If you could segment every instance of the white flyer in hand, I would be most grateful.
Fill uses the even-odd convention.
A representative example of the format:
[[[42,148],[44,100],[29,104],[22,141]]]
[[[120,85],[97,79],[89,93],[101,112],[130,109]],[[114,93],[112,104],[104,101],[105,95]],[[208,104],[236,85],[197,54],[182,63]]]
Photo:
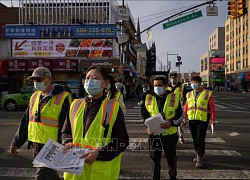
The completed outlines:
[[[211,136],[213,136],[214,132],[214,125],[215,124],[211,123]]]
[[[79,157],[83,154],[85,153],[85,149],[81,148],[74,148],[69,150],[65,152],[65,150],[64,146],[58,143],[51,139],[50,138],[41,150],[36,157],[33,162],[33,167],[48,167],[59,171],[68,172],[76,174],[81,174],[84,164],[84,159],[80,159]]]
[[[160,113],[156,115],[149,118],[145,120],[145,124],[155,135],[159,135],[159,134],[164,132],[165,131],[167,130],[162,128],[161,129],[161,124],[165,123],[164,119],[163,119],[161,114]]]

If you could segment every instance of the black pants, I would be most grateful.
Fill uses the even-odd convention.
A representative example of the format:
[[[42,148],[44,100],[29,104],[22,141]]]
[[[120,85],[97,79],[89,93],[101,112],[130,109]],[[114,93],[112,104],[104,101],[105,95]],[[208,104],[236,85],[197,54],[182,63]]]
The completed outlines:
[[[169,168],[169,171],[170,179],[176,179],[177,173],[177,165],[176,148],[178,140],[178,136],[176,132],[175,134],[164,136],[159,135],[151,136],[149,138],[149,151],[151,159],[152,176],[152,180],[159,180],[160,178],[161,164],[161,158],[162,152],[164,149],[165,156],[166,156]]]
[[[35,180],[60,180],[60,178],[57,172],[56,170],[55,172],[55,170],[43,167],[39,168],[37,168],[35,176]]]
[[[208,126],[208,122],[204,122],[199,120],[189,120],[189,127],[193,140],[194,149],[198,156],[203,156],[205,153],[205,143],[206,133]]]

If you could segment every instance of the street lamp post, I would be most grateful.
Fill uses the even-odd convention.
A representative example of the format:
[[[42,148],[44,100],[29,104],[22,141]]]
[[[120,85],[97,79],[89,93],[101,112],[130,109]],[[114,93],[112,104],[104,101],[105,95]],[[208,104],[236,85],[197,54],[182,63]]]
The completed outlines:
[[[180,65],[182,64],[181,60],[181,56],[180,56],[177,54],[175,54],[167,53],[167,67],[168,71],[171,67],[169,64],[169,61],[168,56],[173,55],[177,57],[176,67],[178,67],[178,74],[180,74]]]

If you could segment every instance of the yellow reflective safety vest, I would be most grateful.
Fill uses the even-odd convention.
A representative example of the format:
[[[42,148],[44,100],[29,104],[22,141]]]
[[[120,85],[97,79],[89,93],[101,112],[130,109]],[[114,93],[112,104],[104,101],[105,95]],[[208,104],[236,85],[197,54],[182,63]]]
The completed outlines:
[[[184,86],[185,86],[183,82],[181,85],[176,88],[175,87],[174,93],[177,94],[179,95],[177,96],[179,96],[182,103],[183,103],[184,100],[183,95]],[[167,90],[172,91],[172,87],[167,87]]]
[[[200,120],[206,122],[207,120],[207,114],[209,113],[208,106],[208,102],[212,94],[212,91],[206,90],[202,90],[198,95],[198,97],[195,97],[194,92],[194,91],[187,93],[187,98],[188,108],[187,113],[189,121],[190,120]]]
[[[179,105],[179,96],[175,94],[173,92],[167,95],[163,109],[163,112],[165,116],[165,120],[169,120],[174,117],[175,117],[176,111]],[[151,116],[155,116],[156,114],[160,113],[157,103],[156,97],[151,95],[152,94],[147,94],[145,100],[145,106],[147,110],[150,114]],[[163,135],[169,135],[173,134],[177,132],[177,127],[175,127],[171,126],[170,128],[166,129],[166,131],[161,134]]]
[[[95,118],[89,128],[84,138],[83,139],[84,126],[83,122],[84,118],[84,111],[86,103],[84,99],[75,99],[71,105],[70,110],[70,116],[69,114],[70,119],[73,138],[73,144],[77,147],[81,146],[86,148],[90,147],[94,149],[99,148],[106,145],[111,142],[111,137],[113,126],[116,120],[119,108],[119,104],[114,100],[109,100],[107,99],[103,100],[102,104]],[[122,154],[117,156],[117,157],[110,161],[101,161],[97,160],[92,164],[85,163],[82,174],[80,176],[75,174],[64,173],[64,179],[67,180],[117,180],[119,177],[121,160]]]
[[[119,102],[119,99],[121,95],[121,92],[119,91],[117,91],[114,97],[115,97],[116,101]],[[110,94],[108,94],[107,99],[110,100]]]
[[[70,95],[68,92],[64,91],[61,93],[57,95],[51,97],[50,99],[45,105],[40,112],[40,121],[36,123],[36,114],[38,114],[39,110],[39,106],[41,91],[37,91],[31,96],[29,106],[29,116],[28,135],[28,139],[29,141],[38,143],[45,144],[49,138],[51,138],[56,141],[58,141],[59,119],[60,114],[63,103],[66,97],[69,97]]]
[[[124,107],[125,105],[123,101],[124,106],[123,106],[121,101],[120,103],[120,98],[123,98],[123,96],[121,92],[119,91],[117,91],[114,97],[117,102],[119,102],[121,108],[124,114],[125,112],[126,107]],[[110,100],[110,92],[107,97],[108,100]]]

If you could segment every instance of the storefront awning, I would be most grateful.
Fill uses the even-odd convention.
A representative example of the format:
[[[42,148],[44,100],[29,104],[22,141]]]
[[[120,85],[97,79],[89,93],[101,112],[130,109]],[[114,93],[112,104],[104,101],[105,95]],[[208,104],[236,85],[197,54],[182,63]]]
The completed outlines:
[[[6,75],[8,71],[8,65],[7,60],[0,60],[0,75]]]
[[[240,72],[238,76],[238,79],[243,80],[245,77],[245,72]]]

